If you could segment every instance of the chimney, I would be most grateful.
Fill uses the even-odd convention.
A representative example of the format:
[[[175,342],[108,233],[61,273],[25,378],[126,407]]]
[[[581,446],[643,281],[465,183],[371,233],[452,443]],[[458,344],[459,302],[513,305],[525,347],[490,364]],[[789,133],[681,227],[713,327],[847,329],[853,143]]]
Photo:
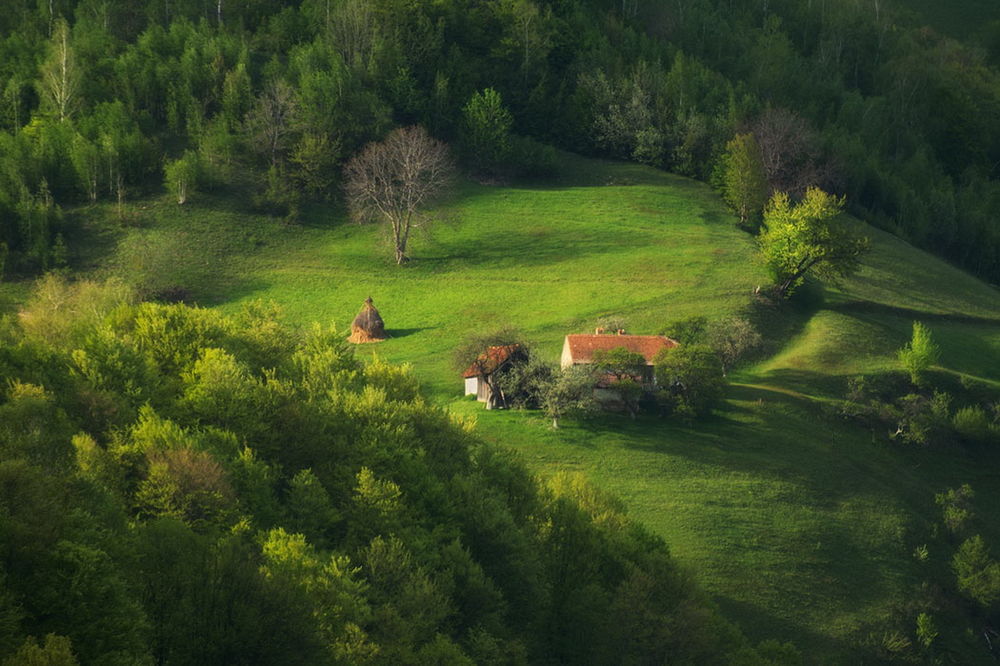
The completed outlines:
[[[599,327],[595,329],[595,335],[600,335],[605,333],[605,329],[601,327]]]

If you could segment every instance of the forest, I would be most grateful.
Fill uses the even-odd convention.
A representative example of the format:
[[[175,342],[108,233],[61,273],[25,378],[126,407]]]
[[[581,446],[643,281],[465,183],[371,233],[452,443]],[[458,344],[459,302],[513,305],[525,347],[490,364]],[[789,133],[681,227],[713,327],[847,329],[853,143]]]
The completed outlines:
[[[566,470],[543,476],[441,399],[444,370],[428,380],[411,366],[356,352],[335,326],[291,322],[273,301],[235,298],[222,309],[194,306],[187,284],[133,282],[76,274],[95,252],[94,217],[126,233],[150,226],[168,197],[173,210],[238,201],[270,225],[238,236],[247,248],[310,234],[322,215],[359,223],[350,176],[375,141],[418,130],[451,152],[464,188],[486,198],[462,210],[525,216],[496,198],[506,185],[545,188],[587,171],[578,155],[614,162],[597,177],[611,189],[638,184],[638,200],[688,196],[674,213],[685,233],[720,215],[713,188],[740,220],[715,242],[728,283],[690,290],[712,318],[750,325],[720,291],[738,283],[741,308],[762,272],[739,272],[751,258],[748,230],[777,247],[809,205],[840,221],[841,208],[887,235],[845,237],[846,263],[821,276],[850,277],[871,245],[911,269],[898,238],[942,258],[927,274],[950,276],[954,265],[990,284],[1000,280],[1000,21],[989,21],[960,40],[926,26],[914,9],[878,0],[8,0],[0,13],[0,283],[33,285],[0,322],[0,665],[23,664],[801,664],[846,654],[791,641],[738,626],[659,535],[602,486]],[[950,477],[900,502],[933,503],[933,518],[911,520],[924,542],[906,546],[909,567],[942,555],[908,607],[854,628],[851,657],[911,661],[982,656],[1000,596],[1000,566],[988,549],[995,535],[972,519],[972,488]],[[874,364],[848,383],[845,406],[815,411],[864,439],[898,426],[892,441],[930,449],[954,445],[973,458],[989,447],[1000,425],[992,374],[946,348],[940,360],[915,298],[904,307],[871,307],[912,341],[897,354],[913,378]],[[713,376],[711,403],[632,413],[628,428],[692,436],[689,413],[724,431],[712,409],[727,410],[752,384],[716,377],[734,369],[699,343],[675,355],[699,354]],[[792,305],[769,305],[751,361],[790,338],[818,288],[802,267],[823,259],[776,252],[766,259]],[[948,342],[981,335],[998,320],[978,282],[968,299],[932,313]],[[640,231],[608,230],[608,245],[640,246]],[[494,422],[514,433],[505,444],[524,450],[523,424]],[[600,426],[570,422],[569,435],[593,439]],[[394,272],[411,271],[397,231]],[[545,246],[545,235],[525,222],[529,246]],[[780,409],[756,397],[751,403],[770,420]],[[801,559],[807,567],[825,546],[815,539]],[[981,506],[991,507],[990,485],[977,477]],[[339,259],[362,262],[349,237]],[[563,285],[582,272],[575,264],[552,280]],[[895,364],[899,343],[881,343]]]
[[[1000,241],[994,220],[1000,201],[996,170],[1000,160],[1000,48],[987,24],[979,42],[962,43],[923,27],[914,15],[879,0],[824,2],[679,0],[675,3],[556,0],[447,1],[359,0],[248,1],[162,0],[131,2],[108,0],[10,0],[0,20],[0,160],[3,273],[16,276],[64,265],[72,257],[75,224],[65,207],[101,199],[123,203],[166,180],[183,202],[190,188],[251,188],[260,209],[293,220],[309,199],[340,198],[341,167],[360,147],[398,125],[420,124],[442,140],[458,141],[468,163],[482,173],[539,177],[551,171],[555,159],[548,146],[636,161],[713,183],[727,142],[738,132],[754,132],[771,189],[801,193],[810,184],[847,196],[849,211],[991,281],[1000,277]],[[501,96],[513,133],[500,151],[484,151],[475,132],[462,132],[463,111],[486,89]]]

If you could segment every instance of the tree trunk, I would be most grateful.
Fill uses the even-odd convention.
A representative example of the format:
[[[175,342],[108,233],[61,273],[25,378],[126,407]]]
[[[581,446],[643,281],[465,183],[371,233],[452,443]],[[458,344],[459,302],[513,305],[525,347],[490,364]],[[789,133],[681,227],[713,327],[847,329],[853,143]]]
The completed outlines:
[[[552,425],[553,429],[559,429],[559,421],[558,417],[553,417],[552,420]]]

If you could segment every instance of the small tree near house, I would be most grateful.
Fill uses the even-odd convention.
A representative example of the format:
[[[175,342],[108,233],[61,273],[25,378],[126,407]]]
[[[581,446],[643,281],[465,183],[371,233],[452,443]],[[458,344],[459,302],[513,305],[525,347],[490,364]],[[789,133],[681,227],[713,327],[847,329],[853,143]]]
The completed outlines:
[[[621,347],[608,350],[596,350],[593,356],[593,365],[597,378],[598,387],[614,391],[627,413],[634,419],[638,415],[642,399],[650,383],[645,358],[640,354]]]
[[[590,366],[572,366],[554,371],[551,380],[539,386],[540,405],[548,418],[552,419],[552,427],[558,430],[560,419],[568,416],[579,415],[595,411],[598,405],[594,395],[595,374]]]

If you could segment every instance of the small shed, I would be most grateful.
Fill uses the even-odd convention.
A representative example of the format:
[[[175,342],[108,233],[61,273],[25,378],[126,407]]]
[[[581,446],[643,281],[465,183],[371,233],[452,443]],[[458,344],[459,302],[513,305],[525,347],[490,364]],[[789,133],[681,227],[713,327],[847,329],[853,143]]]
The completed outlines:
[[[361,310],[352,322],[351,329],[351,334],[347,340],[356,344],[377,342],[385,340],[388,336],[385,330],[384,322],[374,305],[370,295],[365,301]]]
[[[491,346],[481,354],[477,358],[463,373],[465,385],[465,395],[476,395],[477,401],[486,403],[487,409],[492,409],[497,402],[493,393],[494,380],[497,374],[501,372],[511,364],[525,357],[525,353],[519,344]]]

